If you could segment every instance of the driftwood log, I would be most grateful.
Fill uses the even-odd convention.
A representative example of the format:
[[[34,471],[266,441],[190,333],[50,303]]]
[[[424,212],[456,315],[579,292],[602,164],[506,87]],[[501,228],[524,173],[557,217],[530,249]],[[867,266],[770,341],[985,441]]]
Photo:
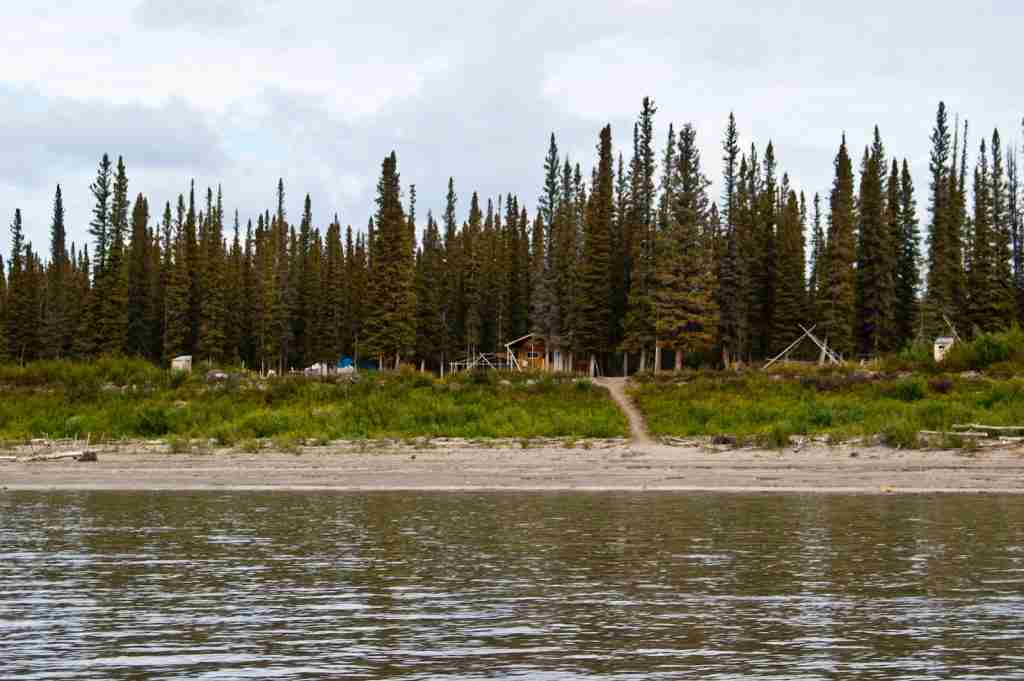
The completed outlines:
[[[1024,437],[1024,426],[988,426],[980,424],[957,424],[952,426],[954,431],[966,431],[983,433],[990,437]]]
[[[38,454],[16,459],[19,462],[35,462],[65,460],[70,459],[80,462],[97,462],[98,459],[96,451],[84,450],[86,451],[77,451],[49,454]]]

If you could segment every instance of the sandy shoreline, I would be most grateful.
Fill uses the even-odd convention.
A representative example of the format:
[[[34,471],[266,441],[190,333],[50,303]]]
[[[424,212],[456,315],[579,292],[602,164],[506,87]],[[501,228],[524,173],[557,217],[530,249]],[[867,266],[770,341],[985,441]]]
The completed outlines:
[[[708,447],[600,442],[569,447],[553,445],[533,448],[500,447],[380,445],[309,447],[297,454],[267,451],[243,453],[228,450],[205,454],[172,454],[159,447],[143,445],[99,449],[99,462],[0,462],[0,490],[317,490],[362,491],[414,490],[429,491],[673,491],[829,493],[1024,493],[1024,448],[984,450],[970,453],[955,451],[901,451],[878,447],[811,445],[799,450],[772,451],[749,449],[719,451]]]

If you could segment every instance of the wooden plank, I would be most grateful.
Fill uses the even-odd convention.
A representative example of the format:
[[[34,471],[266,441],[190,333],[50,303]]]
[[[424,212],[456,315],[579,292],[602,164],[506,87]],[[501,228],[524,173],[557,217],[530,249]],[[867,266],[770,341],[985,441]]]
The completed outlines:
[[[974,431],[987,433],[991,436],[1004,435],[1009,435],[1024,436],[1024,426],[988,426],[980,424],[956,424],[951,427],[955,431]]]
[[[983,432],[967,431],[952,432],[938,431],[923,430],[919,431],[919,435],[929,437],[942,437],[946,436],[972,438],[979,439],[986,439],[992,436],[988,433]]]

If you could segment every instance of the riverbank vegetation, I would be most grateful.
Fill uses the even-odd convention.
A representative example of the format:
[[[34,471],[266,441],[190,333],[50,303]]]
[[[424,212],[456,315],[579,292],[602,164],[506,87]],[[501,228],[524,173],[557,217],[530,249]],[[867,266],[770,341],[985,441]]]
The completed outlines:
[[[1024,426],[1024,332],[1015,326],[1005,333],[979,334],[973,341],[956,344],[941,364],[931,360],[929,347],[912,347],[899,354],[861,366],[819,367],[807,364],[785,364],[768,371],[727,372],[690,370],[678,373],[640,376],[631,394],[646,417],[652,435],[664,437],[705,436],[772,446],[784,446],[795,436],[827,436],[833,441],[878,436],[883,443],[901,448],[921,445],[920,431],[949,432],[953,425],[975,423],[999,426]],[[938,440],[939,445],[958,446],[962,442],[952,435]]]
[[[196,439],[232,446],[266,440],[283,445],[297,441],[430,437],[495,438],[563,437],[568,438],[601,438],[625,436],[627,422],[601,387],[565,376],[500,373],[463,374],[441,380],[420,372],[363,372],[353,377],[310,378],[301,376],[264,379],[245,373],[227,373],[227,378],[210,382],[203,377],[168,371],[141,360],[102,359],[93,363],[39,362],[22,367],[0,366],[0,440],[23,441],[32,438],[155,439],[184,443]]]

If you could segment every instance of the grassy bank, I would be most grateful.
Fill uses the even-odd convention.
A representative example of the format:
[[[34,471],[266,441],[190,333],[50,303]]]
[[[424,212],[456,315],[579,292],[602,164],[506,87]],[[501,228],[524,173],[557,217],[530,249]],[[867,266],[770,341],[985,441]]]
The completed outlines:
[[[931,347],[913,348],[865,367],[851,366],[830,369],[803,365],[782,366],[770,372],[754,370],[741,373],[705,371],[645,378],[633,390],[633,396],[646,416],[651,433],[658,436],[731,436],[741,441],[781,447],[796,435],[826,435],[837,441],[866,436],[879,436],[885,444],[910,448],[919,444],[919,431],[948,431],[953,424],[1024,425],[1024,378],[1024,334],[1017,327],[1000,334],[980,334],[973,341],[956,345],[944,362],[937,365],[931,358]],[[958,445],[956,437],[941,444]]]
[[[911,447],[918,445],[918,433],[923,430],[946,431],[954,424],[978,422],[990,425],[1024,425],[1024,380],[953,376],[881,378],[861,373],[805,375],[761,374],[733,375],[708,373],[692,376],[682,381],[642,383],[632,391],[653,435],[682,437],[728,435],[741,441],[783,447],[793,435],[828,435],[835,441],[879,435],[884,443],[894,446]]]
[[[588,383],[558,377],[492,373],[458,376],[442,381],[417,373],[362,373],[354,383],[347,378],[330,380],[284,377],[264,381],[241,374],[211,385],[203,376],[174,374],[141,361],[107,359],[92,363],[40,362],[24,368],[0,367],[0,441],[22,441],[33,437],[113,439],[134,438],[171,440],[211,439],[222,445],[245,445],[267,438],[283,446],[299,440],[435,437],[491,438],[572,437],[617,437],[627,434],[626,421],[603,390]]]

